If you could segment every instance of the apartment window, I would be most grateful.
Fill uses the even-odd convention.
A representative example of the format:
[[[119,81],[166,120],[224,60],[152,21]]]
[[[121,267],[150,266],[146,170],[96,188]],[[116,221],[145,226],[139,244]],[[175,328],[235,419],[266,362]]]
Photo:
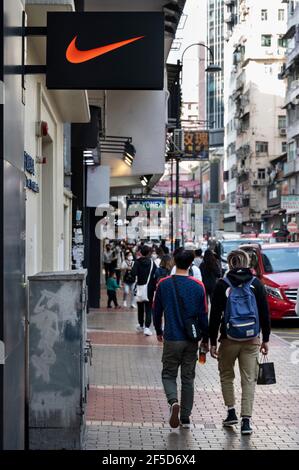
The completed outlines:
[[[258,169],[258,179],[265,180],[266,178],[266,170],[264,169]]]
[[[280,21],[284,21],[285,15],[285,13],[283,9],[279,9],[278,12],[278,20]]]
[[[266,47],[270,47],[271,45],[271,43],[272,35],[262,35],[261,38],[261,46]]]
[[[287,142],[282,142],[281,147],[281,149],[282,153],[286,153],[287,151]]]
[[[261,12],[261,19],[262,21],[266,21],[268,18],[268,13],[267,9],[262,9]]]
[[[281,47],[286,48],[287,46],[287,42],[288,40],[281,37],[282,38],[278,38],[278,47]]]
[[[288,146],[288,160],[290,161],[295,160],[296,156],[296,142],[291,142]]]
[[[278,116],[278,129],[286,128],[286,116]]]
[[[256,153],[259,154],[264,153],[268,154],[268,142],[262,141],[257,141],[256,144]]]

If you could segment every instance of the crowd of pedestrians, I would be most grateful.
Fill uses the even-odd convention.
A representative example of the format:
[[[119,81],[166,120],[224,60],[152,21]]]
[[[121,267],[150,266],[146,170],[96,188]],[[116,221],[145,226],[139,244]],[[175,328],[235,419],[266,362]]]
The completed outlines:
[[[103,256],[109,309],[112,302],[118,309],[117,291],[123,286],[123,308],[137,308],[137,321],[136,332],[149,336],[153,335],[152,322],[154,327],[158,341],[163,343],[162,366],[162,381],[170,411],[169,425],[174,428],[180,425],[184,428],[189,428],[194,398],[194,381],[199,350],[203,357],[209,351],[212,358],[217,360],[221,386],[224,402],[227,409],[227,415],[223,422],[223,426],[231,426],[238,423],[234,389],[234,366],[237,361],[240,370],[242,395],[241,400],[241,433],[250,435],[252,431],[251,422],[260,353],[266,356],[269,350],[270,318],[266,295],[263,285],[254,275],[254,271],[250,268],[250,260],[246,252],[241,250],[232,251],[228,257],[228,271],[223,275],[220,261],[216,253],[208,248],[203,255],[202,249],[188,250],[177,248],[172,255],[164,242],[159,246],[150,246],[145,243],[133,246],[122,242],[115,245],[107,244]],[[177,379],[179,368],[181,376],[181,396],[179,401],[177,387]]]

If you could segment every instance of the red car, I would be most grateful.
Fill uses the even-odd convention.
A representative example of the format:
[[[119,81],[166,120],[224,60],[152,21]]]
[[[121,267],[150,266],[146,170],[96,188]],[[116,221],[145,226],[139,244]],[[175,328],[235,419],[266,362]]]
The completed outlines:
[[[278,243],[274,244],[263,244],[262,246],[257,244],[245,245],[239,246],[250,255],[252,268],[254,273],[264,284],[266,291],[272,320],[298,318],[295,310],[299,285],[299,243]]]

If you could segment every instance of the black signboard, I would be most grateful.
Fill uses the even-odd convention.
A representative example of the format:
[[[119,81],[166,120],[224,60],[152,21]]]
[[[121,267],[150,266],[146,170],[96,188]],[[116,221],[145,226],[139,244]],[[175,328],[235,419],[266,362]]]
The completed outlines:
[[[49,12],[47,22],[47,88],[52,89],[132,89],[163,90],[164,66],[164,14],[157,12]]]

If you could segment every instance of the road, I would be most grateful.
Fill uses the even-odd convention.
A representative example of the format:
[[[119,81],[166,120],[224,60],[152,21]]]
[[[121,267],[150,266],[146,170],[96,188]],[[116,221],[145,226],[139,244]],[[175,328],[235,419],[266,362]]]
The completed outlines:
[[[296,340],[299,340],[299,318],[294,320],[278,321],[272,323],[272,332],[276,334],[281,338],[291,343],[292,342]]]

